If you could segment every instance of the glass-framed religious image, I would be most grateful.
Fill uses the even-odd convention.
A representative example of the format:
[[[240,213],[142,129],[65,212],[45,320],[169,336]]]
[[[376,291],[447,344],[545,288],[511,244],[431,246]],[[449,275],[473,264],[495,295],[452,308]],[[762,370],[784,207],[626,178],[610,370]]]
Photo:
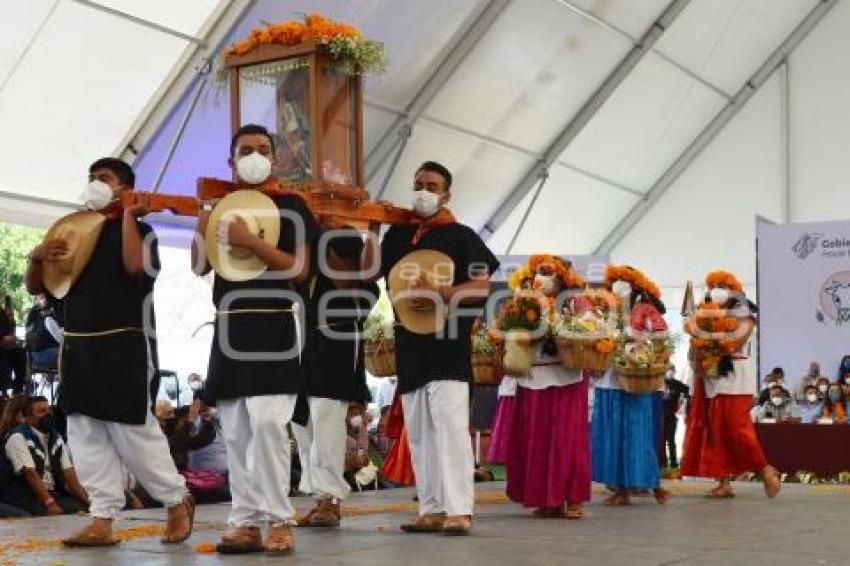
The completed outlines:
[[[314,178],[313,155],[313,136],[310,112],[310,64],[307,56],[285,60],[246,66],[239,69],[239,98],[240,122],[261,124],[271,132],[275,141],[276,167],[273,174],[281,180],[294,181],[306,181]]]

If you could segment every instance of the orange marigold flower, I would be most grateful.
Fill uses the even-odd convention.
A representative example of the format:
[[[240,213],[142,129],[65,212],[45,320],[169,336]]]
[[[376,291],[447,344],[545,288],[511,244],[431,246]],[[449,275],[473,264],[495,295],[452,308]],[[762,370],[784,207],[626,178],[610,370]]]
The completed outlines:
[[[595,346],[596,350],[601,353],[608,353],[612,352],[614,348],[614,344],[613,340],[609,339],[604,339],[598,341]]]
[[[526,318],[529,322],[533,323],[534,322],[538,319],[538,313],[534,310],[529,308],[526,312]]]
[[[211,542],[202,542],[197,544],[194,548],[194,552],[201,554],[212,554],[216,552],[216,544]]]

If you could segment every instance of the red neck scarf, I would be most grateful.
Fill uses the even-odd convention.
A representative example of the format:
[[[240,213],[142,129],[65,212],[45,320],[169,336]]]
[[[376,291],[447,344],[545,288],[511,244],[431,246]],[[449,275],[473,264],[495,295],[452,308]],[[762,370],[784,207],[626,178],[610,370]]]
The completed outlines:
[[[414,215],[411,216],[411,224],[417,227],[412,239],[412,244],[417,245],[429,230],[434,227],[447,225],[457,223],[454,215],[446,208],[441,208],[437,213],[426,219],[422,219],[421,217]]]

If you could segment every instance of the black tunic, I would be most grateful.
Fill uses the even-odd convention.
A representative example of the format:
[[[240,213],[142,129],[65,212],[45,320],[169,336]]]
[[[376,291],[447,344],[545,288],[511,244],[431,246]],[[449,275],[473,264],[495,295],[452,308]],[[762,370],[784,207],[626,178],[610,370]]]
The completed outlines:
[[[307,375],[305,393],[309,396],[348,401],[369,402],[370,395],[366,382],[363,346],[361,335],[363,322],[377,299],[379,292],[377,284],[359,283],[355,288],[355,295],[343,296],[344,290],[337,289],[332,280],[321,271],[317,261],[313,277],[309,286],[308,323],[310,329],[305,356]],[[363,249],[363,240],[356,230],[352,230],[346,235],[334,236],[327,246],[340,258],[352,260],[357,266]],[[341,336],[328,335],[329,329]],[[317,246],[313,254],[314,259],[318,257]],[[369,298],[356,293],[367,293]],[[359,310],[359,316],[351,313]],[[325,305],[321,308],[324,299]]]
[[[216,274],[213,289],[213,300],[217,311],[205,390],[211,401],[262,395],[299,393],[303,385],[302,369],[299,355],[305,341],[306,323],[304,298],[289,281],[277,278],[274,273],[267,272],[257,278],[242,282],[227,281]],[[287,195],[273,198],[280,210],[295,214],[303,222],[297,234],[294,219],[288,214],[281,216],[281,228],[277,248],[287,253],[293,253],[298,245],[313,241],[318,233],[316,221],[303,200],[299,196]],[[296,315],[301,333],[299,346],[296,334]],[[294,307],[298,312],[243,312],[248,311],[291,311]],[[228,314],[222,311],[243,311]],[[302,241],[295,242],[299,235]]]
[[[435,334],[423,335],[412,333],[397,324],[395,333],[396,357],[398,380],[397,390],[399,394],[411,392],[432,381],[445,380],[469,382],[472,376],[471,361],[471,331],[475,316],[450,313],[448,324],[457,324],[458,332],[456,338],[439,337]],[[470,268],[483,267],[491,274],[498,268],[499,262],[474,230],[464,225],[456,223],[430,228],[416,246],[412,242],[417,226],[393,226],[387,232],[381,245],[381,270],[384,275],[388,274],[394,265],[410,252],[422,249],[436,250],[448,255],[454,262],[454,287],[470,281]],[[465,311],[469,310],[469,306],[464,306]]]
[[[153,273],[145,273],[138,277],[128,275],[124,269],[122,255],[122,220],[107,220],[89,262],[62,302],[66,333],[93,333],[125,328],[136,329],[146,328],[146,333],[137,330],[101,336],[77,337],[66,335],[62,348],[59,404],[69,414],[79,413],[102,420],[130,424],[143,424],[158,386],[156,375],[148,387],[149,355],[156,371],[155,325],[153,311],[153,293],[155,272],[159,269],[157,241],[150,225],[137,221],[137,226],[144,241],[150,242]]]

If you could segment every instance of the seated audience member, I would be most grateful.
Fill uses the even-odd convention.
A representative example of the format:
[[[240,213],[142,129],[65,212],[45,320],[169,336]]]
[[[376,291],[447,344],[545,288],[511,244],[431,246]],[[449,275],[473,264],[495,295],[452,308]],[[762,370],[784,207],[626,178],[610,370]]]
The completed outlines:
[[[197,433],[193,437],[191,433],[192,425],[189,416],[192,411],[194,416],[198,415],[198,401],[193,402],[191,406],[185,407],[175,410],[170,402],[161,400],[156,402],[156,415],[160,425],[168,441],[172,457],[178,470],[182,472],[188,468],[189,452],[210,445],[215,439],[215,431],[209,419],[201,419]]]
[[[803,400],[798,405],[802,424],[811,424],[816,423],[821,414],[823,403],[818,394],[818,390],[816,384],[812,384],[805,388]]]
[[[820,375],[820,364],[815,361],[811,361],[809,366],[808,373],[801,378],[800,386],[797,397],[798,400],[803,400],[806,394],[805,391],[809,386],[817,386],[818,380],[825,376]]]
[[[354,490],[360,490],[362,486],[372,483],[376,477],[377,469],[371,461],[368,452],[369,445],[368,430],[368,417],[364,407],[358,403],[352,403],[349,407],[346,423],[347,429],[346,450],[344,472],[344,476]]]
[[[213,407],[207,405],[202,395],[196,394],[196,403],[190,411],[189,420],[191,425],[190,430],[190,436],[195,438],[203,434],[206,427],[211,426],[214,431],[214,439],[208,445],[190,449],[188,457],[188,470],[212,470],[226,476],[228,474],[227,453],[220,420]]]
[[[764,387],[758,399],[758,405],[762,405],[770,399],[770,389],[775,386],[785,388],[784,372],[781,367],[775,367],[766,377],[763,385]]]
[[[774,385],[769,390],[769,399],[760,406],[756,421],[759,422],[794,422],[800,420],[800,416],[799,411],[787,391],[780,386]]]
[[[828,391],[823,401],[820,419],[827,420],[831,420],[833,424],[845,424],[846,420],[846,400],[839,384],[834,383],[829,385]]]
[[[41,294],[36,297],[34,306],[30,310],[25,321],[26,333],[26,343],[31,355],[32,363],[35,368],[56,368],[59,349],[59,343],[50,330],[50,326],[56,325],[56,321],[53,315],[53,308],[45,294]]]
[[[829,379],[825,377],[820,377],[817,381],[817,388],[819,397],[822,401],[826,399],[827,395],[830,385]]]
[[[4,442],[4,478],[0,486],[3,501],[35,515],[57,515],[65,513],[76,513],[87,508],[89,504],[88,496],[78,480],[67,450],[59,434],[55,429],[50,405],[45,397],[32,397],[27,400],[23,412],[25,422],[12,429]]]
[[[7,400],[3,408],[2,416],[0,416],[0,439],[5,439],[10,431],[21,424],[25,422],[23,411],[27,401],[27,397],[23,395],[17,395]]]

